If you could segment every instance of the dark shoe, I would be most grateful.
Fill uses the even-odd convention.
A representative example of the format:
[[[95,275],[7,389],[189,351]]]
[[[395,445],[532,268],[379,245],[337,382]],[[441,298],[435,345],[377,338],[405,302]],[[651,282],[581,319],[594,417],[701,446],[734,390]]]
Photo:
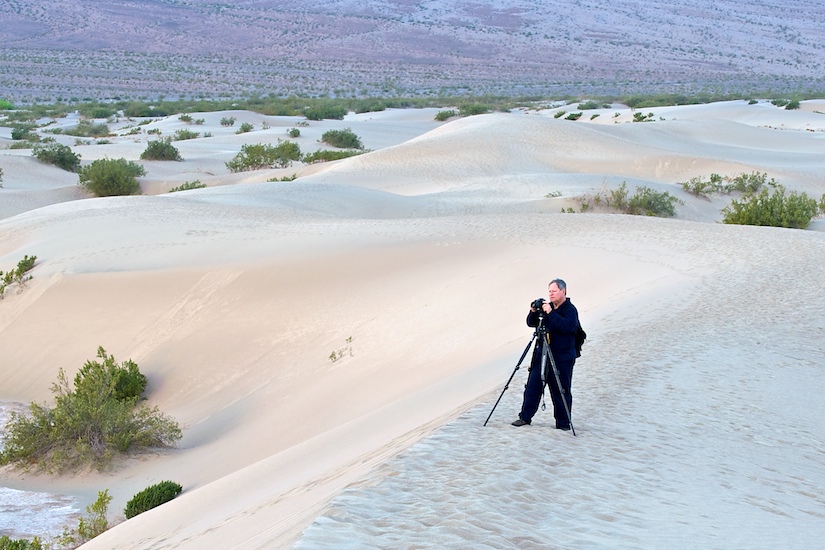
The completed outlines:
[[[518,427],[531,424],[531,423],[520,418],[519,417],[516,421],[512,422],[512,425]]]
[[[556,426],[556,430],[557,429],[565,431],[569,431],[570,430],[570,426],[568,425],[566,426]]]

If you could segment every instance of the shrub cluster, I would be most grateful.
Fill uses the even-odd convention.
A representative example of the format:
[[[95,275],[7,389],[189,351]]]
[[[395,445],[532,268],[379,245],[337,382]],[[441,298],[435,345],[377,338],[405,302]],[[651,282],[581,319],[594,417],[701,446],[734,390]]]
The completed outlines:
[[[220,120],[220,125],[226,127],[233,126],[236,121],[236,117],[222,117]]]
[[[319,120],[328,119],[343,120],[348,111],[347,107],[336,103],[328,102],[321,102],[303,109],[302,114],[309,120]]]
[[[11,539],[6,535],[2,535],[0,538],[0,550],[43,550],[44,547],[39,538],[37,537],[30,541],[23,539]]]
[[[51,390],[55,395],[55,408],[31,402],[28,415],[13,413],[5,428],[6,434],[5,447],[0,453],[0,465],[12,464],[25,469],[33,467],[49,472],[59,472],[91,465],[102,470],[116,454],[145,448],[173,446],[183,436],[176,422],[159,411],[138,402],[146,384],[146,378],[139,371],[135,363],[127,361],[120,365],[100,347],[96,356],[104,361],[88,361],[75,376],[73,389],[62,367]]]
[[[81,120],[76,127],[63,131],[63,133],[69,135],[77,137],[103,137],[109,135],[109,129],[107,124],[103,123],[96,124],[88,120]]]
[[[591,198],[596,206],[603,206],[624,213],[634,215],[641,215],[661,217],[673,217],[676,213],[675,206],[684,202],[668,192],[658,192],[646,186],[637,187],[634,194],[630,195],[625,181],[617,189],[599,192]],[[583,212],[588,210],[590,205],[588,195],[581,198]]]
[[[99,197],[141,194],[141,188],[136,178],[145,175],[145,169],[141,166],[124,158],[116,159],[103,158],[94,161],[89,165],[79,169],[79,185]]]
[[[175,498],[182,490],[181,485],[171,481],[162,481],[143,490],[133,496],[127,503],[124,512],[126,518],[129,519],[133,517],[167,502]]]
[[[187,129],[180,129],[175,131],[174,136],[174,141],[179,141],[191,139],[195,139],[201,136],[199,132],[191,131]]]
[[[442,110],[437,113],[434,118],[437,121],[445,121],[452,117],[457,116],[458,113],[453,109],[446,110]]]
[[[769,182],[767,178],[767,173],[754,172],[749,174],[743,173],[733,177],[726,176],[724,177],[716,173],[712,173],[708,180],[704,180],[700,177],[695,177],[685,182],[680,183],[681,187],[686,191],[698,197],[709,198],[714,194],[731,194],[732,192],[749,193],[756,193],[766,185],[776,186],[776,182],[772,178]]]
[[[301,158],[302,162],[309,164],[337,160],[362,154],[366,151],[360,150],[354,150],[317,150],[311,153],[307,153]]]
[[[27,281],[31,279],[31,275],[26,274],[32,269],[35,263],[37,257],[25,255],[23,259],[19,261],[16,268],[6,273],[0,270],[0,300],[4,297],[6,289],[15,283],[21,290]]]
[[[70,172],[77,172],[80,167],[80,155],[75,154],[70,147],[54,142],[50,142],[47,144],[41,144],[35,145],[32,151],[32,155],[42,162],[51,164]]]
[[[459,112],[462,117],[483,114],[485,114],[491,111],[491,107],[489,105],[478,103],[468,103],[463,105],[459,107]]]
[[[238,172],[268,168],[284,168],[291,165],[293,161],[300,160],[301,156],[300,147],[295,142],[279,140],[277,146],[266,144],[249,144],[243,145],[240,152],[230,161],[225,163],[230,172]]]
[[[148,142],[146,150],[140,155],[140,159],[145,160],[182,161],[183,160],[178,150],[171,142],[171,138],[162,138]]]
[[[351,149],[363,149],[364,147],[359,136],[357,136],[349,127],[341,130],[329,130],[323,133],[321,137],[321,141],[335,147]]]
[[[76,548],[94,538],[109,529],[107,516],[109,503],[112,499],[107,490],[98,492],[98,497],[95,502],[86,507],[86,515],[78,518],[78,525],[76,529],[72,529],[64,528],[63,532],[56,542],[63,548]]]
[[[245,122],[240,125],[239,129],[234,133],[238,134],[247,133],[252,131],[253,129],[254,131],[254,127],[253,123]]]

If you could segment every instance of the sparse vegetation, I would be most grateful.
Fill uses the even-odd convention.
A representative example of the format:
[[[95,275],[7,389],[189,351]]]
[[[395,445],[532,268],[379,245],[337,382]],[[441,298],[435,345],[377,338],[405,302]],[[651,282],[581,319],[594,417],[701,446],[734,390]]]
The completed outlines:
[[[307,164],[311,164],[319,162],[323,162],[332,161],[359,155],[364,153],[364,150],[351,150],[318,150],[304,155],[301,160]]]
[[[626,182],[623,182],[618,188],[610,190],[603,190],[592,196],[586,195],[578,199],[581,205],[582,213],[590,210],[590,200],[596,207],[603,206],[609,209],[632,215],[640,215],[662,217],[671,217],[676,215],[676,204],[684,204],[679,198],[667,192],[659,192],[645,186],[637,187],[633,195],[629,193]]]
[[[15,284],[20,292],[25,287],[25,283],[29,281],[33,277],[27,273],[34,267],[37,256],[31,256],[25,255],[23,259],[19,261],[15,268],[5,273],[0,270],[0,300],[4,297],[7,289]]]
[[[147,148],[140,154],[140,159],[145,160],[180,161],[183,160],[178,150],[171,142],[171,138],[163,138],[147,142]]]
[[[329,356],[329,360],[334,363],[342,359],[346,356],[352,357],[354,355],[352,345],[353,337],[351,336],[345,339],[346,345],[338,349],[331,352]]]
[[[709,198],[714,194],[731,194],[732,192],[747,193],[755,193],[767,185],[776,186],[775,180],[767,181],[767,173],[754,172],[749,174],[743,173],[733,177],[723,176],[713,173],[708,180],[704,180],[700,177],[694,177],[687,181],[680,184],[683,189],[697,197]]]
[[[442,110],[437,113],[434,118],[437,121],[443,122],[452,117],[456,117],[458,113],[453,109],[448,109],[446,110]]]
[[[103,137],[109,135],[109,129],[107,123],[97,123],[87,120],[81,120],[76,127],[68,129],[63,131],[64,134],[77,137]]]
[[[50,390],[55,394],[55,408],[31,402],[28,415],[13,413],[5,428],[6,434],[5,447],[0,453],[0,464],[11,464],[26,470],[31,468],[57,473],[90,465],[103,470],[117,454],[149,448],[174,446],[182,435],[178,424],[158,410],[139,403],[139,399],[146,385],[146,378],[139,371],[136,364],[129,360],[117,365],[113,357],[99,346],[97,356],[101,361],[88,361],[74,377],[74,389],[62,368]]]
[[[80,156],[74,153],[70,147],[54,142],[35,145],[32,151],[32,155],[42,162],[51,164],[70,172],[77,172],[80,167]]]
[[[233,126],[236,121],[236,117],[221,117],[220,122],[221,126],[228,127]]]
[[[237,172],[269,168],[284,168],[291,165],[293,161],[298,161],[301,157],[300,147],[294,142],[278,140],[278,145],[274,146],[267,144],[251,144],[243,145],[240,152],[230,161],[225,164],[231,172]]]
[[[200,180],[195,180],[190,182],[186,182],[182,185],[171,188],[168,192],[170,193],[189,190],[198,189],[207,187],[206,185],[201,183]]]
[[[201,133],[196,132],[186,129],[179,129],[175,131],[173,138],[174,141],[180,141],[199,138]]]
[[[297,128],[290,128],[287,132],[288,136],[292,138],[296,138],[300,136],[301,134],[300,130]]]
[[[0,550],[43,550],[44,546],[39,537],[36,537],[31,541],[23,539],[12,539],[6,535],[2,535],[0,538]]]
[[[124,512],[125,517],[128,519],[161,505],[173,499],[182,492],[182,486],[172,481],[162,481],[143,490],[133,496],[127,503]]]
[[[359,136],[357,136],[349,127],[341,130],[329,130],[323,133],[321,137],[321,141],[334,147],[350,149],[363,149],[364,147]]]
[[[145,170],[142,166],[122,158],[116,159],[103,158],[94,161],[89,165],[79,169],[79,183],[81,187],[99,197],[141,194],[141,188],[136,178],[145,175]]]
[[[73,529],[64,528],[62,535],[58,537],[57,542],[61,547],[76,548],[98,536],[110,528],[107,517],[108,511],[108,506],[112,499],[107,490],[98,492],[98,497],[95,502],[86,507],[86,515],[78,518],[78,524],[77,528]]]
[[[491,107],[488,105],[480,103],[466,103],[460,106],[459,111],[460,116],[464,117],[471,116],[488,113],[491,111]]]
[[[254,125],[248,122],[243,122],[240,126],[236,133],[237,134],[247,133],[252,131],[253,129],[254,131]]]

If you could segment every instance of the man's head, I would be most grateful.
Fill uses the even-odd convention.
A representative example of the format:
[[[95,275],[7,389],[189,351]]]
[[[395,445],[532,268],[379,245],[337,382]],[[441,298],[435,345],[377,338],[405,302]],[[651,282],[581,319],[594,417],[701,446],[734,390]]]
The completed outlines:
[[[564,280],[558,278],[551,281],[548,286],[549,299],[556,307],[560,306],[566,299],[566,292],[567,286]]]

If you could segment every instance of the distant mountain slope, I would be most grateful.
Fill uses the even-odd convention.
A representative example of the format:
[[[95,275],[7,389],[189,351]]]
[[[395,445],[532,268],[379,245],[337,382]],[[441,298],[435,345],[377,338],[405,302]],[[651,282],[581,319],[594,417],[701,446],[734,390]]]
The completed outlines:
[[[825,88],[825,5],[800,0],[743,2],[732,0],[616,0],[612,2],[540,0],[304,0],[300,2],[271,0],[218,3],[196,0],[125,0],[89,2],[78,0],[0,0],[0,96],[18,100],[63,95],[235,95],[253,92],[330,94],[447,93],[626,93],[651,91]]]

